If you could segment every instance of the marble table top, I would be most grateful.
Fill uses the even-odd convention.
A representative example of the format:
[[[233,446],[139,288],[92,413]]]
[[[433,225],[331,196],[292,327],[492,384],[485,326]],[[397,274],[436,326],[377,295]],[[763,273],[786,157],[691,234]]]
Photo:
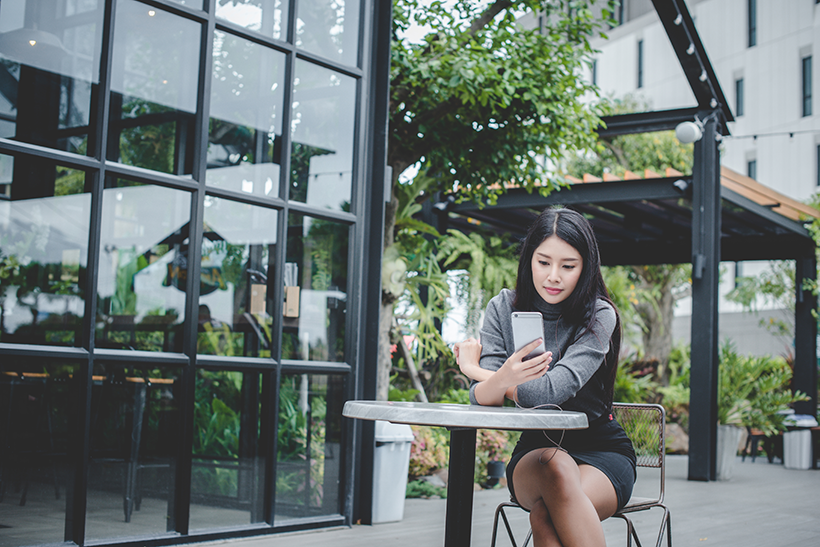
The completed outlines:
[[[589,426],[586,415],[580,412],[540,409],[536,410],[507,407],[498,407],[441,403],[433,403],[353,400],[345,403],[342,416],[370,420],[385,420],[395,423],[462,428],[515,430],[538,429],[583,429]]]

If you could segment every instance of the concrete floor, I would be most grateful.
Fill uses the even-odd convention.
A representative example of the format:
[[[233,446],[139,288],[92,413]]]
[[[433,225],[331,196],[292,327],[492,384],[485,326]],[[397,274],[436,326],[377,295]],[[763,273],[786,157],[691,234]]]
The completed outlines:
[[[765,458],[743,462],[738,458],[732,479],[724,482],[696,482],[687,480],[688,462],[686,456],[669,456],[667,460],[667,484],[666,499],[672,515],[673,546],[755,546],[803,547],[820,545],[820,470],[791,470],[778,463],[769,464]],[[404,518],[398,522],[258,537],[201,544],[205,547],[303,547],[358,547],[371,545],[375,547],[432,547],[443,544],[445,500],[410,499],[405,501]],[[55,502],[64,509],[65,500],[54,501],[54,490],[43,487],[41,491],[30,490],[26,506],[20,508],[10,488],[0,506],[0,547],[7,547],[60,542],[63,531],[63,515],[53,510]],[[99,493],[89,502],[88,527],[89,539],[121,538],[164,533],[165,502],[145,500],[130,523],[123,522],[122,498],[112,494],[108,497]],[[509,498],[505,488],[477,491],[474,498],[472,545],[489,546],[493,511],[497,504]],[[192,507],[192,528],[238,525],[248,522],[247,512],[203,507]],[[633,520],[645,547],[655,543],[661,512],[655,510],[634,515]],[[623,521],[612,519],[603,523],[609,547],[627,545]],[[513,510],[511,521],[522,539],[528,527],[526,513]],[[640,474],[636,493],[645,492],[651,485],[650,477]],[[499,547],[509,547],[509,541],[500,535]]]

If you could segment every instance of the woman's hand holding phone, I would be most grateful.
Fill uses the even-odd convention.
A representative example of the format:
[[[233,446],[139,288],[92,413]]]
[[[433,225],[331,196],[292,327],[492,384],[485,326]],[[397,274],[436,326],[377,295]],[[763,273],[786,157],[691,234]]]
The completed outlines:
[[[543,342],[540,338],[524,346],[510,356],[496,373],[501,375],[498,379],[504,387],[509,387],[516,386],[541,377],[547,372],[552,359],[552,352],[547,351],[529,359],[525,358]]]

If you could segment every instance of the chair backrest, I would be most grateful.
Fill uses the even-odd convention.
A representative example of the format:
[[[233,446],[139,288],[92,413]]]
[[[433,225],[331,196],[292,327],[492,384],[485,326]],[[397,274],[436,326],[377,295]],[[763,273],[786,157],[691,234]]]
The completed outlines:
[[[665,410],[663,406],[655,404],[621,403],[617,402],[613,404],[613,413],[617,421],[624,429],[634,446],[638,467],[660,468],[660,488],[659,501],[663,500],[664,493],[665,471]]]

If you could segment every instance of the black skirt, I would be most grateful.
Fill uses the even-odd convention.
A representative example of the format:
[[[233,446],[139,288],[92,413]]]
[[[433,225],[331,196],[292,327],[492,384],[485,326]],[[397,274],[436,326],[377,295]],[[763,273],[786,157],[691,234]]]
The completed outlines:
[[[521,435],[506,469],[509,490],[514,501],[514,486],[512,478],[514,469],[519,460],[527,453],[533,450],[559,446],[564,449],[577,463],[590,465],[602,471],[609,479],[615,488],[619,509],[624,507],[630,498],[636,477],[636,458],[632,444],[620,424],[610,415],[605,415],[591,422],[586,430],[566,430],[562,436],[562,431],[524,431]]]

